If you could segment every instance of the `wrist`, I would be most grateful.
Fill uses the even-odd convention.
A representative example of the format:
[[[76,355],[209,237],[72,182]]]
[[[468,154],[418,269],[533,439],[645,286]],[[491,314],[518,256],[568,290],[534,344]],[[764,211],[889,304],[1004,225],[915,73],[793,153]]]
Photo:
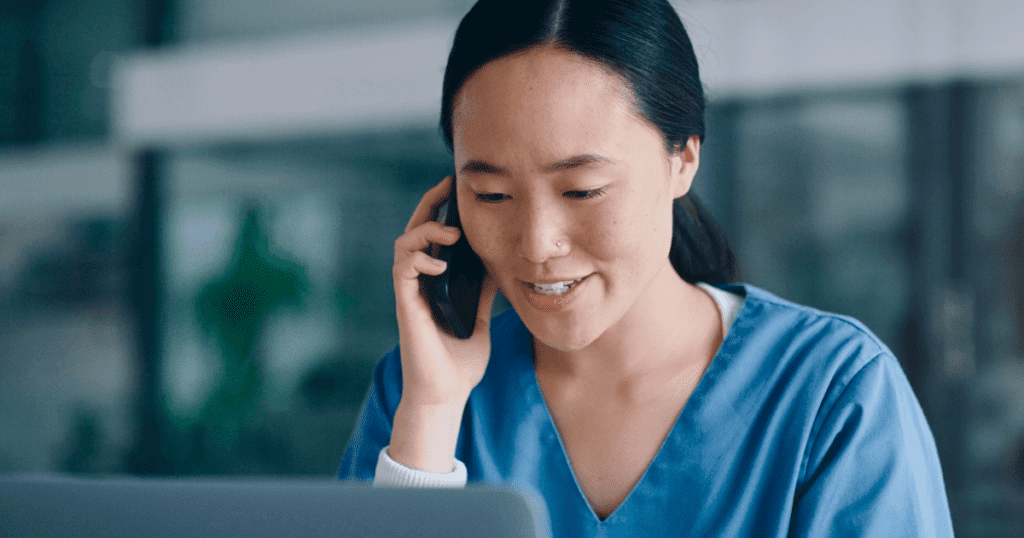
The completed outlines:
[[[446,403],[419,403],[403,397],[396,410],[390,443],[388,449],[389,458],[408,468],[443,474],[452,472],[455,467],[455,450],[461,425],[462,414],[465,407],[465,400]]]
[[[433,414],[443,412],[447,409],[458,408],[460,414],[475,385],[464,387],[459,383],[448,381],[440,384],[434,383],[417,383],[403,372],[403,380],[400,404],[411,410],[414,408],[423,412]]]

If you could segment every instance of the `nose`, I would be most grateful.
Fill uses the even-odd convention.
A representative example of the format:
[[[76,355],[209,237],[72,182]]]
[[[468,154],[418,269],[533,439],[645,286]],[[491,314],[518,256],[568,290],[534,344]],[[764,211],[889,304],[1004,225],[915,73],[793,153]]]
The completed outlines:
[[[518,213],[514,224],[518,233],[516,250],[518,255],[535,264],[541,264],[549,259],[566,255],[571,249],[570,239],[566,233],[568,219],[556,204],[534,202],[528,204]]]

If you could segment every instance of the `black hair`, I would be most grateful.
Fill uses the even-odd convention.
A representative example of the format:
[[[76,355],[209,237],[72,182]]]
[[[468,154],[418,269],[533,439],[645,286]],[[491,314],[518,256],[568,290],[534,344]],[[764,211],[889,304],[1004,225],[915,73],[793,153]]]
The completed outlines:
[[[667,0],[478,0],[458,25],[444,75],[440,127],[449,150],[453,149],[452,117],[455,97],[465,82],[481,67],[493,60],[537,46],[552,46],[595,60],[617,72],[633,90],[636,112],[659,129],[669,152],[681,149],[693,135],[704,141],[704,94],[692,45],[679,16]],[[739,274],[738,262],[719,227],[692,192],[675,200],[673,211],[673,235],[669,258],[677,273],[688,282],[727,283],[737,281]]]

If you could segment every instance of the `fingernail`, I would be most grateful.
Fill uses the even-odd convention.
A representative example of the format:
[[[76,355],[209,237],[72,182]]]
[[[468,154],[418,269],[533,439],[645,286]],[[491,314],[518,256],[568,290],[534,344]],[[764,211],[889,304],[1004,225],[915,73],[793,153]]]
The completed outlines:
[[[458,227],[450,226],[444,226],[445,231],[450,232],[458,232],[459,230],[459,228]]]

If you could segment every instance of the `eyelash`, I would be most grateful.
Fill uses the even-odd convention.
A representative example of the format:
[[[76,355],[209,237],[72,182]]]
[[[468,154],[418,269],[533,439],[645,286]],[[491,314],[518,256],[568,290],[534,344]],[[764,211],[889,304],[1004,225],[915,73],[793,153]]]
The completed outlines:
[[[499,194],[476,194],[476,198],[479,202],[488,203],[497,203],[501,201],[500,199],[496,199],[493,197],[500,197],[505,195]]]
[[[585,200],[595,198],[604,194],[606,190],[603,188],[581,191],[569,191],[564,194],[575,200]],[[497,197],[504,197],[505,195],[499,193],[495,194],[476,194],[476,199],[481,202],[486,203],[497,203],[503,200]]]
[[[588,199],[595,198],[604,194],[606,190],[603,188],[594,189],[583,191],[569,191],[565,194],[571,194],[576,195],[578,194],[583,196],[570,196],[571,198],[579,200],[584,200]]]

